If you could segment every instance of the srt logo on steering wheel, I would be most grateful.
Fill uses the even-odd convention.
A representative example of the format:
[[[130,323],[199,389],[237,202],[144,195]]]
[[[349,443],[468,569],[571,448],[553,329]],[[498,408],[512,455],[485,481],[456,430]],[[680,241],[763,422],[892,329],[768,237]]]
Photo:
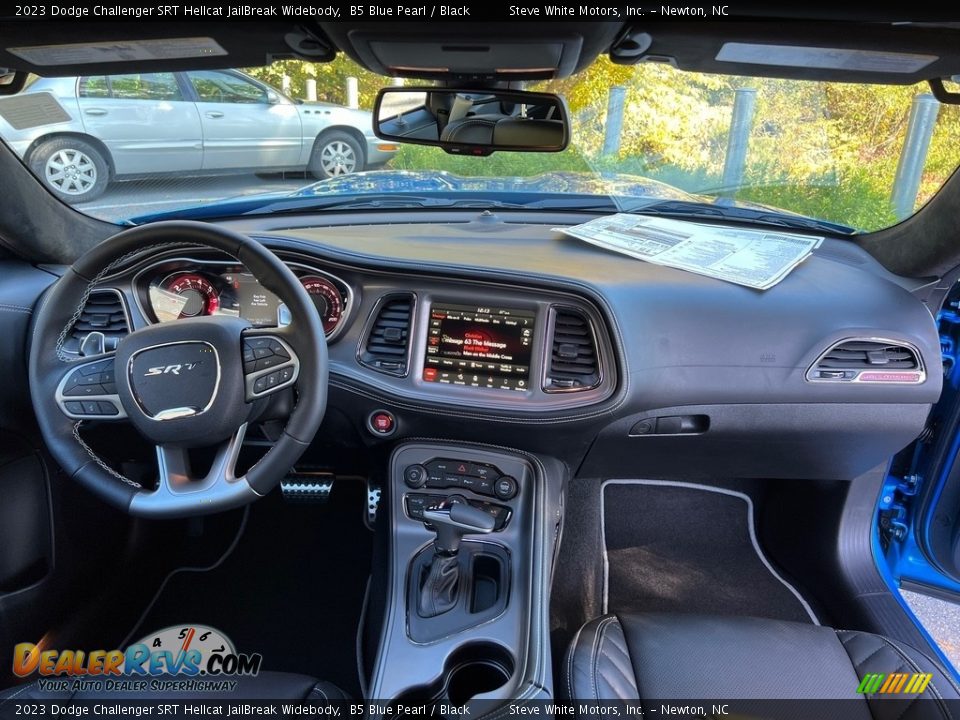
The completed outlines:
[[[168,365],[165,366],[151,367],[144,373],[144,377],[155,376],[165,374],[170,374],[179,375],[182,370],[188,371],[193,370],[200,365],[202,361]]]

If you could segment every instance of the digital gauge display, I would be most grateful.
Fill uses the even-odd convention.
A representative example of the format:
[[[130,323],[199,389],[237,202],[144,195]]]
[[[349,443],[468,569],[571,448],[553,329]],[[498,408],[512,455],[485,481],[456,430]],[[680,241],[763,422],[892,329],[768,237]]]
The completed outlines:
[[[174,272],[151,284],[148,291],[150,307],[158,322],[166,322],[180,319],[216,315],[240,317],[256,327],[274,327],[291,323],[290,313],[282,299],[262,285],[257,278],[243,268],[238,266],[215,273],[202,272]],[[328,277],[315,273],[299,276],[301,284],[310,297],[328,336],[337,330],[346,313],[347,292]]]

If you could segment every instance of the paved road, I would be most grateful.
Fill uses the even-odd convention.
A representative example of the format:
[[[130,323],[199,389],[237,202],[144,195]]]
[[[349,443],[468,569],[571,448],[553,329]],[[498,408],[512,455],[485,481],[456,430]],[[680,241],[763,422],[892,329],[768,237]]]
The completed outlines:
[[[227,176],[194,178],[166,178],[114,183],[95,201],[76,204],[76,208],[90,215],[111,221],[137,215],[192,206],[240,195],[292,191],[315,181],[300,174],[281,176],[231,175]]]
[[[955,604],[927,596],[902,590],[901,594],[911,609],[956,668],[960,671],[960,604]]]

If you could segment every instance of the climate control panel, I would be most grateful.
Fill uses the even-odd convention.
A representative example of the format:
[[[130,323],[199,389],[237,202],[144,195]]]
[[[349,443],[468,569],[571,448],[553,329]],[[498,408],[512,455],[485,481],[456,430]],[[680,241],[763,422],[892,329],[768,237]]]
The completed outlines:
[[[404,469],[403,476],[406,486],[415,489],[423,488],[434,489],[455,489],[468,490],[477,494],[492,497],[505,501],[513,499],[519,493],[519,482],[513,477],[504,473],[494,465],[447,458],[434,458],[422,464],[409,465]]]

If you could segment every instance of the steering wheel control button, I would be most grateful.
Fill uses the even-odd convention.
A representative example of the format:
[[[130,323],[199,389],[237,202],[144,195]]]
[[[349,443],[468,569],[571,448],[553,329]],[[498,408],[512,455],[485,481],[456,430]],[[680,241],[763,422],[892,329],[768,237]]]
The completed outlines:
[[[278,338],[267,336],[245,338],[243,342],[243,358],[247,389],[247,399],[251,400],[292,384],[298,375],[298,362],[291,348]]]
[[[61,382],[57,395],[61,409],[68,415],[75,418],[93,419],[98,418],[118,419],[125,416],[116,393],[116,385],[114,375],[114,357],[80,365],[69,371]]]
[[[428,475],[427,469],[423,465],[415,464],[405,468],[403,475],[404,481],[408,487],[415,488],[421,488],[426,484]]]
[[[376,410],[369,415],[367,421],[367,426],[371,433],[378,436],[385,437],[395,434],[397,423],[396,419],[392,413],[386,410]]]
[[[510,476],[502,476],[494,483],[494,492],[497,498],[504,500],[510,500],[516,496],[519,488],[516,480]]]

